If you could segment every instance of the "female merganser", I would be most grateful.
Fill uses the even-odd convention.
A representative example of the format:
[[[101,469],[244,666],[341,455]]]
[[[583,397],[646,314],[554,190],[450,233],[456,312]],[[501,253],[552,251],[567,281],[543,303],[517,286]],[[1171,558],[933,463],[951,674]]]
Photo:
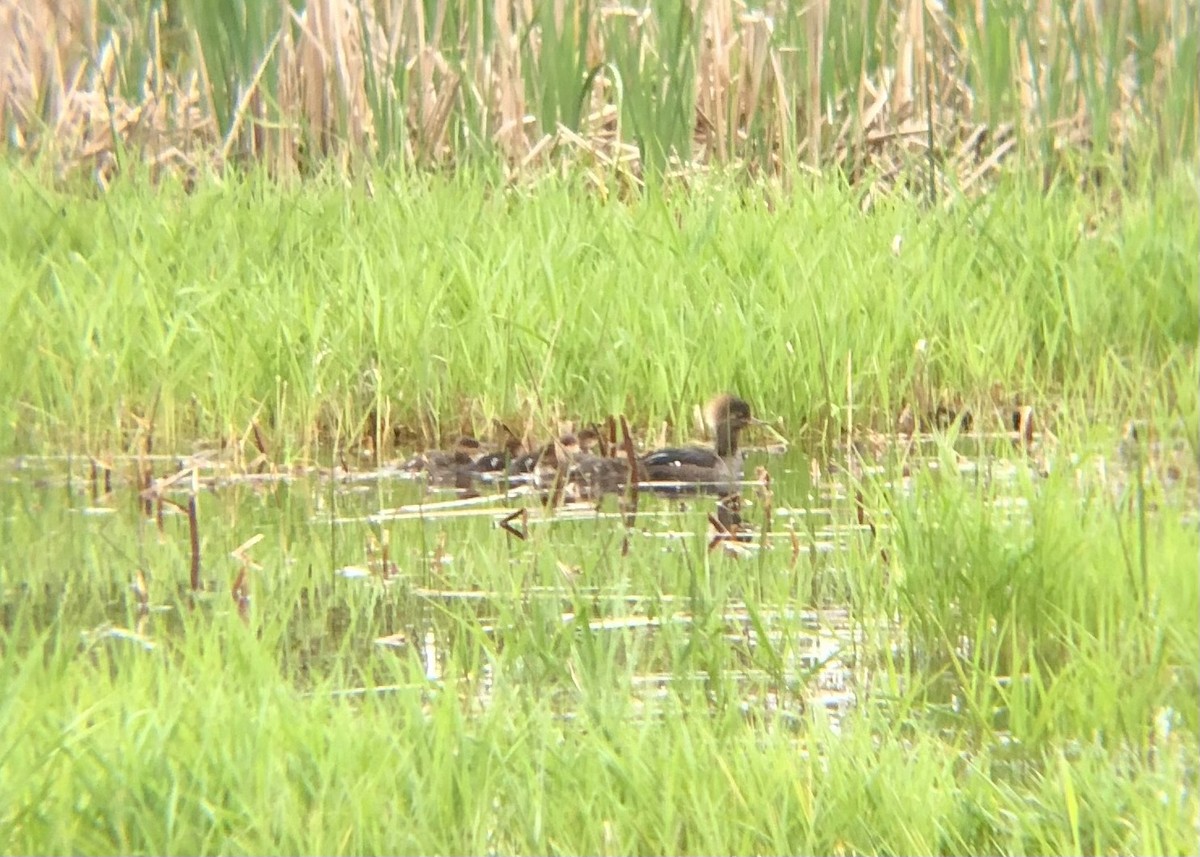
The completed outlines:
[[[678,482],[693,483],[698,487],[704,486],[723,494],[729,493],[742,478],[742,461],[738,446],[740,431],[749,425],[762,423],[753,418],[750,406],[744,401],[726,392],[712,399],[705,410],[707,420],[715,433],[713,448],[695,445],[662,449],[650,452],[641,457],[640,462],[647,479],[653,482]]]

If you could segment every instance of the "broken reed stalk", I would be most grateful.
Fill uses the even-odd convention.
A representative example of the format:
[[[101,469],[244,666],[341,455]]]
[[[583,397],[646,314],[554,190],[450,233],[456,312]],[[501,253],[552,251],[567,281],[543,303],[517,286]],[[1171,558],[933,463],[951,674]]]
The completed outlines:
[[[615,418],[611,414],[606,418],[605,425],[605,430],[600,433],[600,455],[607,458],[613,455],[617,445],[617,426]]]
[[[527,540],[528,518],[528,509],[523,507],[502,518],[497,522],[498,526],[510,536],[522,541]],[[520,518],[522,530],[517,528],[512,523]]]
[[[803,546],[800,540],[795,524],[794,519],[789,522],[789,533],[790,543],[792,551],[791,556],[790,569],[794,570],[798,562]]]
[[[771,477],[769,472],[764,466],[757,468],[757,474],[762,485],[758,490],[759,497],[763,508],[763,520],[761,534],[761,548],[765,550],[767,546],[772,528],[773,516],[773,492],[771,488]]]
[[[390,530],[383,529],[380,534],[380,545],[381,567],[380,576],[386,580],[390,575]],[[440,556],[435,555],[435,566],[440,560]]]
[[[263,534],[259,532],[233,550],[230,555],[239,562],[239,571],[231,587],[231,596],[237,608],[239,617],[247,624],[249,620],[250,596],[249,572],[253,568],[261,568],[249,557],[249,551],[263,539]]]
[[[137,603],[139,616],[149,612],[149,601],[148,584],[143,570],[140,568],[136,570],[134,581],[131,587]]]
[[[112,478],[111,467],[107,464],[102,464],[94,457],[90,457],[90,482],[93,502],[98,502],[101,496],[109,496],[112,492]],[[103,472],[103,490],[100,486],[100,472]]]
[[[551,446],[555,460],[555,469],[551,489],[543,498],[543,504],[551,513],[561,505],[570,467],[570,461],[565,448],[557,437],[552,442]]]
[[[622,414],[620,418],[623,449],[629,469],[627,481],[625,527],[630,530],[635,526],[639,499],[639,482],[638,461],[633,442],[633,438],[626,417]]]
[[[151,517],[154,513],[154,505],[152,500],[144,494],[145,489],[149,488],[154,479],[152,468],[147,466],[140,471],[140,482],[139,487],[142,491],[141,511],[145,517]]]
[[[240,569],[231,587],[231,596],[237,608],[239,617],[245,624],[249,619],[249,588],[247,568],[244,564]]]
[[[190,565],[189,581],[191,590],[196,593],[202,590],[201,569],[201,550],[198,523],[197,495],[194,490],[190,495],[185,505],[162,494],[166,487],[178,481],[190,471],[194,477],[194,470],[182,470],[157,485],[152,485],[139,493],[140,502],[159,505],[158,518],[160,530],[162,526],[162,503],[168,503],[186,515],[189,527]]]
[[[162,525],[161,516],[163,502],[168,503],[188,515],[191,557],[190,570],[190,582],[193,593],[201,590],[201,560],[198,524],[196,471],[194,467],[181,469],[159,481],[153,482],[138,494],[145,503],[157,502],[159,507],[158,514],[160,530]],[[187,477],[192,478],[192,488],[186,506],[166,496],[166,490]]]
[[[867,511],[862,490],[858,486],[855,489],[855,498],[856,518],[859,526],[868,526],[873,541],[877,535],[875,525],[871,516]]]
[[[263,433],[257,420],[254,420],[251,425],[251,433],[254,445],[261,455],[269,458],[268,447]]]
[[[197,496],[193,493],[189,497],[186,509],[188,519],[189,529],[191,559],[190,570],[190,584],[193,592],[198,592],[202,590],[201,571],[201,552],[198,526],[197,503]]]
[[[740,491],[733,492],[721,495],[718,499],[716,505],[716,514],[723,527],[731,538],[737,538],[742,522],[741,515],[742,497]]]
[[[734,534],[722,519],[720,501],[718,501],[718,513],[708,513],[707,519],[713,534],[710,538],[707,544],[707,551],[710,552],[725,541],[735,538]]]

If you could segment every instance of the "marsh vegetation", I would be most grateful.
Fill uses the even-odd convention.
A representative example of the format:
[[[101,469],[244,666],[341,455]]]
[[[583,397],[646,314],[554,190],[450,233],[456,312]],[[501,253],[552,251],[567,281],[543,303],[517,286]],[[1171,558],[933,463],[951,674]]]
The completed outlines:
[[[0,851],[7,853],[1194,853],[1200,833],[1200,530],[1196,7],[1185,3],[611,4],[248,3],[0,3],[6,34],[0,110],[8,138],[0,244]],[[470,434],[491,450],[515,438],[528,450],[587,425],[629,452],[711,437],[698,406],[716,390],[736,391],[768,425],[748,427],[739,519],[722,516],[710,496],[575,496],[558,483],[479,478],[449,490],[403,468],[408,456]]]

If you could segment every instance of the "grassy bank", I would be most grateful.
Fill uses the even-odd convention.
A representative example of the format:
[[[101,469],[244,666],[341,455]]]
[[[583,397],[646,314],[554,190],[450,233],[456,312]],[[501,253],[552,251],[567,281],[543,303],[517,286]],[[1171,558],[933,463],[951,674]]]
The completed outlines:
[[[115,449],[141,419],[169,446],[196,438],[242,436],[256,418],[274,450],[312,451],[315,442],[355,442],[370,424],[411,427],[430,438],[502,419],[596,418],[623,411],[642,424],[663,418],[690,424],[693,406],[713,390],[735,388],[794,434],[839,432],[853,425],[890,429],[904,402],[923,412],[954,399],[972,408],[984,429],[997,430],[1012,403],[1033,404],[1062,431],[1116,430],[1129,417],[1197,427],[1197,283],[1195,177],[1181,171],[1129,194],[1041,188],[1016,178],[985,198],[936,207],[901,198],[871,201],[837,182],[814,181],[786,194],[770,184],[746,186],[712,177],[628,202],[602,201],[576,182],[551,179],[519,189],[479,176],[376,175],[370,186],[322,180],[289,189],[251,178],[204,185],[193,192],[129,181],[98,198],[48,191],[31,172],[9,169],[2,176],[11,202],[0,216],[0,277],[12,285],[1,299],[0,416],[15,449]]]

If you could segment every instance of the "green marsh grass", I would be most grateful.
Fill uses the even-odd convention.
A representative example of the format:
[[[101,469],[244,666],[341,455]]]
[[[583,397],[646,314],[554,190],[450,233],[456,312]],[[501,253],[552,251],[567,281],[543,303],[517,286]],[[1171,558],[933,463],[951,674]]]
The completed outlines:
[[[7,853],[1194,853],[1197,841],[1200,679],[1196,504],[1200,303],[1195,189],[1197,16],[1194,4],[730,4],[515,4],[186,2],[144,9],[120,2],[18,5],[0,100],[9,151],[27,162],[1,166],[0,295],[0,653],[0,851]],[[540,439],[570,421],[628,414],[642,443],[697,435],[696,406],[717,389],[736,389],[793,444],[784,459],[752,457],[771,470],[772,528],[740,557],[709,543],[708,506],[642,498],[637,525],[531,506],[523,541],[497,528],[495,508],[472,517],[389,517],[419,491],[372,467],[465,430],[495,438],[497,420]],[[171,495],[197,504],[198,593],[187,516],[137,497],[146,480],[211,458],[246,476]],[[1017,408],[1033,407],[1032,449],[1010,433]],[[911,447],[894,433],[906,409],[924,431]],[[748,521],[764,526],[764,496],[746,490]],[[973,415],[971,430],[936,425],[947,409]]]
[[[358,486],[301,480],[258,487],[237,483],[199,495],[204,594],[188,592],[188,523],[169,514],[160,531],[125,489],[93,501],[77,465],[69,488],[62,463],[32,459],[0,487],[2,625],[0,635],[0,850],[7,852],[229,852],[928,853],[1189,853],[1196,841],[1198,731],[1196,521],[1182,485],[1139,527],[1134,483],[1106,484],[1088,457],[1083,492],[1065,455],[1048,478],[1037,476],[1019,455],[979,456],[992,474],[931,466],[954,456],[924,456],[906,488],[895,460],[861,478],[866,505],[881,527],[875,540],[853,530],[853,503],[829,499],[839,486],[810,482],[804,452],[772,463],[777,509],[807,510],[815,536],[841,545],[828,554],[795,556],[787,541],[743,560],[707,548],[703,509],[657,519],[674,505],[647,501],[627,554],[619,522],[600,518],[531,525],[526,542],[508,538],[484,517],[371,522],[366,515],[414,501],[417,489],[395,480]],[[860,631],[849,670],[857,704],[845,712],[826,711],[802,664],[814,609],[846,614]],[[251,607],[243,622],[228,593],[242,563],[230,552],[257,533],[265,537],[249,550]],[[346,579],[335,570],[368,563],[371,542],[386,538],[397,574]],[[1134,566],[1139,552],[1147,558],[1149,589]],[[142,570],[145,596],[130,584]]]
[[[1013,406],[1034,405],[1041,429],[1115,440],[1126,420],[1137,418],[1184,437],[1197,434],[1197,221],[1194,174],[1180,170],[1135,194],[1040,188],[1017,177],[984,198],[931,208],[902,198],[876,200],[864,213],[847,187],[818,181],[785,192],[770,182],[749,187],[717,178],[629,202],[603,202],[571,179],[518,188],[484,177],[381,174],[367,185],[328,179],[286,189],[254,177],[185,189],[130,181],[97,198],[45,189],[32,172],[9,169],[4,178],[13,202],[0,217],[0,277],[11,285],[0,299],[6,335],[0,343],[0,412],[10,452],[72,449],[93,454],[126,448],[141,431],[166,451],[198,439],[247,440],[256,421],[273,455],[311,456],[355,446],[376,425],[385,446],[398,426],[429,443],[468,428],[490,437],[493,419],[550,430],[555,418],[596,419],[625,412],[642,431],[670,422],[669,437],[694,432],[694,409],[715,390],[735,389],[791,437],[837,438],[856,427],[889,431],[905,403],[928,417],[943,400],[971,408],[984,432],[1006,430]]]

